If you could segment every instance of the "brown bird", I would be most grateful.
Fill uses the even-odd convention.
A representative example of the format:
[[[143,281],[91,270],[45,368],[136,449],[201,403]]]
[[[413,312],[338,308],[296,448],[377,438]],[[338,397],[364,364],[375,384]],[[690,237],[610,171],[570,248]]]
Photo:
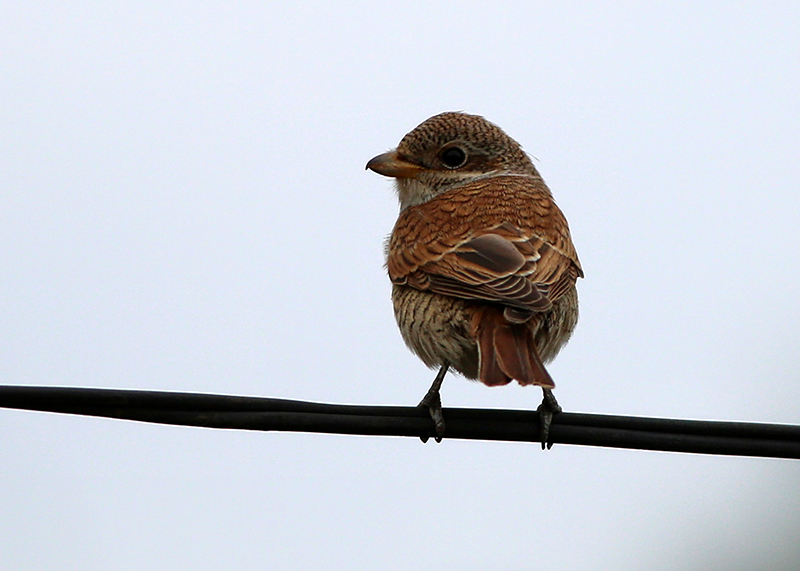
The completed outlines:
[[[440,370],[420,405],[429,408],[439,441],[445,430],[439,391],[448,367],[490,386],[505,385],[513,379],[524,385],[542,386],[545,398],[539,408],[544,448],[553,414],[561,411],[551,391],[556,385],[542,363],[552,360],[571,335],[578,319],[577,278],[584,277],[565,217],[553,200],[552,194],[520,145],[495,125],[479,116],[450,112],[431,117],[406,135],[395,150],[370,159],[366,168],[395,179],[401,210],[387,245],[387,269],[393,285],[392,297],[396,319],[405,343],[429,367]]]

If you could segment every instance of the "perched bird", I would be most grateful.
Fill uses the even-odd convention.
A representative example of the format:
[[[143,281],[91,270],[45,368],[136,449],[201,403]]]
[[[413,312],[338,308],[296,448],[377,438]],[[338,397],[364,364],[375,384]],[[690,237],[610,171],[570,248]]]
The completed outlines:
[[[445,374],[451,367],[469,379],[476,379],[489,386],[504,385],[515,379],[522,385],[542,386],[545,398],[539,408],[544,448],[553,414],[561,410],[551,392],[555,385],[543,364],[553,359],[572,333],[578,319],[577,278],[584,276],[565,218],[533,164],[519,144],[483,117],[450,111],[430,118],[404,136],[396,149],[370,159],[366,168],[395,179],[401,210],[387,245],[387,269],[393,285],[392,296],[395,316],[405,344],[429,367],[440,370],[420,405],[429,408],[439,441],[445,428],[439,392]]]

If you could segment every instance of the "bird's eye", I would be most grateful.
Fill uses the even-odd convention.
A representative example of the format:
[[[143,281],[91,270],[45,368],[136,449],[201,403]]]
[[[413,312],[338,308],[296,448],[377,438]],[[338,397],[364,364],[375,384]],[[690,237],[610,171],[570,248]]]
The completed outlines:
[[[451,169],[455,169],[461,166],[465,163],[467,158],[466,153],[461,147],[450,147],[441,152],[441,159],[444,166]]]

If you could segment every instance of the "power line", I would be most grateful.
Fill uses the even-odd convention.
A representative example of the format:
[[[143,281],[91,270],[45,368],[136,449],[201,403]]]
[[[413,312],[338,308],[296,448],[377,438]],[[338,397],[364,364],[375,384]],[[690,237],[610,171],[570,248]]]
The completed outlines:
[[[416,407],[339,405],[279,399],[188,393],[58,387],[0,386],[0,407],[103,417],[154,423],[228,429],[422,437],[426,438],[434,432],[432,422],[426,410]],[[563,412],[555,416],[550,431],[553,443],[708,454],[800,459],[800,426],[775,424],[667,419]],[[447,408],[443,410],[447,425],[445,439],[460,439],[539,442],[539,420],[537,411]]]

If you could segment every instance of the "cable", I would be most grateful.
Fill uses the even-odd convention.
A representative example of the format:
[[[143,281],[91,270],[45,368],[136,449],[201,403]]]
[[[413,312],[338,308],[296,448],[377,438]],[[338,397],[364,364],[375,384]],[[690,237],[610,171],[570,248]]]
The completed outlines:
[[[434,430],[426,410],[416,407],[338,405],[279,399],[188,393],[56,387],[0,386],[0,407],[123,419],[153,423],[205,427],[209,428],[419,437],[426,439]],[[774,424],[666,419],[563,412],[555,416],[550,431],[553,443],[621,448],[709,454],[800,459],[800,426]],[[445,408],[443,412],[447,425],[445,439],[460,439],[539,442],[539,420],[537,411]]]

